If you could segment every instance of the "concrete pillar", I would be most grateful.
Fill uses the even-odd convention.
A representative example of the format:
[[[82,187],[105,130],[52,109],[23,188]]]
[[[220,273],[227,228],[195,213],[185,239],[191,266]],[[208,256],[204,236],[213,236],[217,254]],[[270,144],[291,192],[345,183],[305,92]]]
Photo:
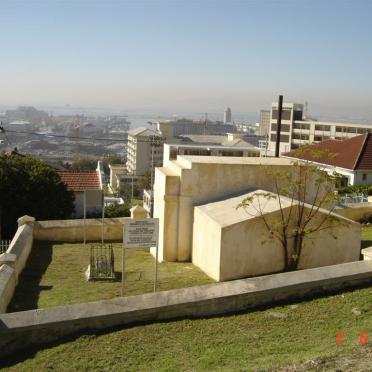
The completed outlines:
[[[17,220],[18,224],[18,227],[20,227],[26,224],[28,224],[33,225],[35,221],[35,218],[27,215],[25,215],[21,217]]]
[[[177,261],[182,262],[187,261],[191,261],[192,244],[193,236],[193,208],[192,197],[187,195],[180,195],[179,198],[178,221],[178,233],[177,256]]]

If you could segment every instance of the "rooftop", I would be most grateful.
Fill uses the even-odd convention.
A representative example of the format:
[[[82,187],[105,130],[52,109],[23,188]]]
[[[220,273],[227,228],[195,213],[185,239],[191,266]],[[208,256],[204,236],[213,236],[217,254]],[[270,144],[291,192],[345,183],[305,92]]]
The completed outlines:
[[[87,190],[97,190],[101,189],[99,180],[97,172],[94,169],[93,171],[87,170],[70,170],[66,171],[57,171],[62,181],[66,184],[68,189],[75,192]]]
[[[230,139],[225,135],[183,135],[179,136],[186,141],[190,141],[195,144],[200,144],[220,146],[229,147],[249,147],[253,148],[254,146],[243,138],[236,138]],[[187,142],[184,142],[180,144],[187,144]]]
[[[277,211],[281,208],[280,207],[277,199],[270,199],[268,200],[262,196],[257,196],[252,205],[246,208],[237,208],[238,205],[247,197],[262,193],[268,193],[267,191],[258,189],[250,189],[247,193],[238,196],[232,197],[219,201],[198,206],[196,208],[208,216],[222,227],[231,225],[250,219],[260,217],[258,210],[260,204],[264,213],[269,213]],[[282,208],[290,207],[291,203],[289,199],[283,197],[281,198]]]
[[[160,133],[151,129],[144,127],[138,127],[140,128],[135,128],[128,131],[128,135],[133,136],[160,136]]]
[[[328,140],[318,144],[314,144],[307,147],[303,154],[299,155],[294,151],[284,154],[289,157],[298,158],[319,163],[352,170],[372,170],[372,134],[367,133],[363,135],[357,136],[344,140]],[[312,149],[317,150],[326,151],[330,153],[331,157],[316,157],[311,152]]]
[[[193,163],[198,163],[221,164],[228,164],[264,165],[278,165],[282,166],[287,165],[287,166],[292,164],[293,160],[286,158],[262,157],[237,157],[205,156],[196,156],[182,155],[178,155],[178,160],[182,160],[182,163],[189,163],[190,166]]]
[[[260,210],[265,215],[290,207],[292,203],[290,198],[283,196],[280,197],[280,205],[276,194],[260,189],[251,188],[244,194],[228,197],[222,200],[198,206],[195,207],[217,223],[222,227],[224,227],[239,223],[247,220],[261,217]],[[251,204],[244,208],[236,208],[245,198],[255,196]],[[331,213],[332,216],[337,216],[338,219],[346,221],[349,223],[356,223],[340,215]],[[317,213],[328,214],[330,211],[320,208]],[[271,194],[276,198],[266,198],[262,195],[254,195],[257,194]],[[305,207],[311,208],[311,205],[305,203]],[[297,204],[297,201],[293,201],[293,204]]]

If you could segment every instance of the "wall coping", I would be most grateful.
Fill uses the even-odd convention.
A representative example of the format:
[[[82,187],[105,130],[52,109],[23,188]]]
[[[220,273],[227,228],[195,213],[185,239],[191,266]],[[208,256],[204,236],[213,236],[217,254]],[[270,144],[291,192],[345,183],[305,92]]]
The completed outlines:
[[[55,228],[78,227],[84,227],[84,219],[71,219],[67,220],[55,220],[35,221],[35,227],[40,228]],[[104,224],[123,224],[126,222],[124,221],[133,220],[129,217],[120,217],[116,218],[104,218]],[[103,220],[99,218],[94,219],[86,219],[86,226],[93,226],[97,225],[101,226]]]

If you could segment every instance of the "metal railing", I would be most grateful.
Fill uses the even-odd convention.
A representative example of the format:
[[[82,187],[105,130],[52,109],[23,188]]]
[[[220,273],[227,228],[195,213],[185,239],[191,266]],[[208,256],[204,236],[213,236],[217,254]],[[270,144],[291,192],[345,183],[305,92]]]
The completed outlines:
[[[91,244],[90,249],[90,275],[89,279],[115,279],[114,264],[114,253],[112,244]]]
[[[368,198],[365,194],[361,193],[356,193],[354,194],[346,194],[340,197],[339,201],[338,202],[339,205],[345,205],[359,203],[364,203],[368,202]]]

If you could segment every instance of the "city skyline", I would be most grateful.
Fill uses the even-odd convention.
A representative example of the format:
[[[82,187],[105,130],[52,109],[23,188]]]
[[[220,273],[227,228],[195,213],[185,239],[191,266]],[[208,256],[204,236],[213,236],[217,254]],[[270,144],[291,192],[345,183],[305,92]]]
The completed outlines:
[[[368,47],[372,32],[368,17],[372,9],[372,3],[367,1],[284,1],[240,2],[212,1],[178,2],[168,1],[144,2],[73,2],[3,2],[0,14],[0,37],[3,57],[2,64],[0,106],[27,104],[41,107],[65,105],[102,108],[122,111],[191,112],[222,112],[229,105],[233,113],[258,114],[260,109],[268,109],[279,94],[283,94],[285,101],[309,102],[309,112],[322,118],[367,121],[372,117],[371,51]]]

